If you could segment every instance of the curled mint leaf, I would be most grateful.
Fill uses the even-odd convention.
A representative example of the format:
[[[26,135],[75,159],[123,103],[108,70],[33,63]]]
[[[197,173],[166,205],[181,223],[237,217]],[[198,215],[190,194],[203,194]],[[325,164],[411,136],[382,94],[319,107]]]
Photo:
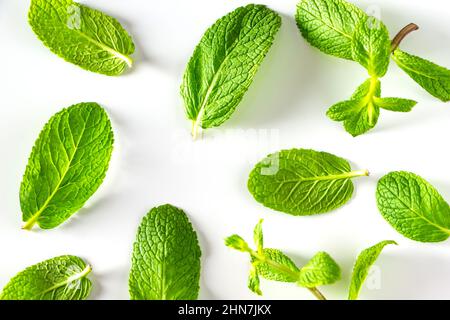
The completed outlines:
[[[341,271],[339,266],[329,254],[325,252],[319,252],[304,266],[300,269],[298,281],[298,284],[304,287],[311,288],[326,285],[332,284],[336,282],[341,279]]]
[[[412,173],[401,171],[397,172],[392,172],[384,176],[378,181],[376,195],[378,208],[384,218],[401,234],[413,240],[424,242],[438,242],[446,240],[450,235],[450,208],[448,204],[434,187],[424,179]]]
[[[20,189],[20,203],[22,211],[22,218],[25,223],[23,229],[31,229],[36,223],[43,229],[55,228],[80,209],[95,192],[101,184],[106,174],[109,164],[113,147],[113,134],[110,121],[104,109],[95,103],[81,103],[64,109],[53,116],[44,127],[34,145],[23,178]]]
[[[249,276],[248,281],[248,288],[253,292],[256,294],[261,296],[262,294],[262,292],[260,288],[260,279],[255,266],[253,264],[251,267]]]
[[[350,60],[353,60],[352,45],[353,33],[362,19],[367,15],[360,9],[352,4],[342,0],[301,0],[297,6],[296,19],[297,26],[300,30],[303,37],[313,46],[327,54]]]
[[[218,126],[225,122],[232,114],[250,86],[259,67],[272,44],[275,36],[281,25],[281,18],[278,14],[264,6],[251,4],[237,9],[218,20],[214,25],[207,30],[194,52],[187,66],[181,87],[181,94],[184,100],[186,116],[192,121],[192,132],[194,139],[198,134],[199,127],[205,129]]]
[[[29,12],[29,22],[33,30],[40,40],[53,52],[67,61],[77,65],[86,70],[112,76],[121,74],[127,66],[132,67],[132,60],[129,56],[134,52],[135,47],[130,36],[117,20],[101,12],[70,0],[32,0]]]
[[[257,248],[258,253],[262,253],[264,248],[263,237],[262,226],[263,220],[261,219],[254,229],[254,241]]]
[[[391,244],[398,244],[394,241],[383,241],[369,248],[362,251],[358,257],[355,263],[353,270],[349,291],[348,300],[357,300],[358,296],[363,284],[367,277],[370,269],[375,262],[385,246]]]
[[[294,215],[310,215],[328,212],[340,207],[351,198],[354,187],[351,179],[356,177],[369,175],[367,170],[352,171],[350,165],[347,160],[325,152],[319,152],[312,150],[300,149],[282,150],[282,151],[272,154],[256,165],[250,174],[248,182],[248,188],[255,200],[272,209]]]
[[[393,52],[392,58],[402,70],[408,74],[412,79],[433,96],[445,102],[450,101],[450,70],[417,56],[412,55],[401,50],[398,49]]]
[[[236,250],[243,252],[248,252],[250,248],[249,247],[247,243],[243,238],[238,235],[234,235],[227,237],[225,240],[225,245]]]
[[[91,271],[91,267],[84,262],[80,257],[66,255],[49,259],[29,267],[12,278],[0,294],[0,300],[83,300],[87,298],[91,292],[92,282],[86,277]]]
[[[132,264],[129,279],[129,292],[132,300],[194,300],[198,298],[199,288],[201,251],[198,243],[197,236],[187,216],[182,210],[170,205],[164,205],[152,209],[143,219],[137,233],[137,237],[133,247]]]

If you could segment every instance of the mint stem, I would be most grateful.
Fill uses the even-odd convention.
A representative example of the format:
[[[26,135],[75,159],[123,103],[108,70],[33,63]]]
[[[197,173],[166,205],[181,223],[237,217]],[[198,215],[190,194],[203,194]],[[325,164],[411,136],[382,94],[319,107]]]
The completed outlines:
[[[34,216],[27,221],[26,222],[22,227],[23,230],[29,230],[27,231],[31,230],[36,223],[38,218],[38,216]]]
[[[394,38],[391,43],[391,52],[393,52],[398,48],[400,44],[406,36],[410,33],[419,29],[419,26],[414,23],[410,23],[398,32],[398,33]]]
[[[265,263],[269,265],[280,272],[289,275],[290,277],[297,278],[298,276],[298,272],[293,271],[289,268],[276,262],[272,260],[267,258],[266,256],[258,254],[258,253],[250,249],[248,251],[252,256],[260,261],[260,262]],[[307,289],[319,300],[327,300],[323,294],[315,287],[311,287],[313,288],[305,288]]]
[[[308,288],[309,291],[319,300],[327,300],[323,294],[315,287],[311,288]]]

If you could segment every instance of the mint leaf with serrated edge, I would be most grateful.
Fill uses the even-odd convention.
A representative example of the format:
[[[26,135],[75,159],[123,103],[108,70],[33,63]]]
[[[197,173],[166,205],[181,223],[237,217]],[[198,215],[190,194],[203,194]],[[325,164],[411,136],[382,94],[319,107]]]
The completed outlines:
[[[376,193],[377,203],[378,208],[383,217],[402,235],[413,240],[423,242],[439,242],[448,239],[450,235],[450,206],[433,186],[421,177],[413,173],[401,171],[396,172],[392,172],[384,176],[378,181]]]
[[[20,188],[20,204],[22,212],[22,218],[25,223],[23,229],[31,229],[36,223],[43,229],[55,228],[80,209],[95,192],[101,184],[106,174],[109,164],[113,147],[113,134],[109,118],[104,109],[95,103],[81,103],[64,109],[53,116],[44,127],[35,143],[30,156]]]
[[[284,282],[296,282],[298,279],[297,273],[300,272],[298,268],[292,260],[285,254],[279,250],[271,248],[266,248],[259,254],[266,257],[272,261],[277,263],[287,268],[293,272],[291,273],[283,272],[279,272],[278,270],[273,268],[268,264],[257,259],[252,256],[252,260],[255,264],[259,274],[264,278],[270,280]]]
[[[218,20],[214,25],[207,30],[194,52],[186,68],[181,87],[181,94],[184,100],[185,112],[188,119],[192,121],[192,137],[197,138],[199,128],[206,129],[219,126],[229,119],[251,84],[256,73],[265,56],[270,48],[281,25],[281,18],[278,14],[264,6],[251,4],[237,9]]]
[[[67,61],[77,65],[86,70],[112,76],[121,74],[128,67],[132,67],[132,60],[129,56],[134,53],[135,47],[131,37],[117,20],[101,12],[70,0],[32,0],[29,11],[29,22],[33,30],[40,40],[53,52]]]
[[[338,103],[332,106],[327,112],[327,116],[331,119],[337,121],[344,121],[344,128],[353,136],[358,136],[372,129],[377,123],[380,111],[378,106],[374,104],[374,98],[380,96],[381,92],[380,81],[376,78],[370,78],[363,83],[355,92],[351,98],[351,100]]]
[[[303,149],[292,149],[281,151],[271,155],[256,165],[249,175],[248,184],[249,191],[257,201],[265,206],[275,210],[294,215],[310,215],[328,212],[338,208],[345,204],[351,198],[354,188],[351,178],[369,175],[367,170],[352,171],[350,165],[347,160],[325,152]],[[270,159],[274,161],[265,160]]]
[[[412,79],[433,96],[444,102],[450,101],[450,70],[432,62],[397,49],[393,53],[392,58],[402,70],[408,74]]]
[[[413,100],[398,98],[381,98],[381,84],[377,77],[372,77],[359,86],[358,88],[349,100],[337,103],[328,109],[327,116],[334,121],[343,121],[345,130],[353,136],[357,136],[365,133],[376,126],[380,113],[380,108],[391,111],[404,112],[409,112],[417,104]]]
[[[352,39],[354,31],[359,23],[366,15],[362,10],[352,4],[342,0],[302,0],[297,4],[296,18],[296,23],[301,32],[302,36],[313,46],[325,53],[349,60],[353,60],[352,47]]]
[[[358,257],[355,263],[353,270],[349,291],[348,300],[357,300],[358,296],[363,284],[369,273],[370,269],[377,259],[383,249],[386,245],[393,244],[398,244],[394,241],[383,241],[369,248],[362,251]]]
[[[319,286],[327,285],[332,284],[336,282],[341,279],[341,271],[339,266],[329,254],[325,252],[319,252],[305,265],[301,268],[298,280],[298,284],[304,287],[311,288]]]
[[[248,283],[249,289],[258,295],[262,295],[260,288],[260,277],[270,280],[294,283],[309,290],[317,299],[326,300],[322,293],[315,287],[319,285],[331,284],[340,279],[340,268],[330,256],[324,252],[320,252],[313,257],[303,268],[298,268],[292,260],[288,256],[278,249],[264,248],[262,251],[254,250],[248,246],[246,242],[239,235],[233,235],[225,239],[225,245],[236,250],[248,253],[250,255],[251,265]],[[260,236],[258,235],[257,240],[262,236],[262,221],[261,219],[255,228]]]
[[[84,262],[80,257],[66,255],[49,259],[29,267],[12,278],[4,288],[0,294],[0,300],[83,300],[87,298],[91,292],[92,282],[86,277],[91,271],[91,267]]]
[[[352,53],[354,60],[358,62],[367,69],[369,74],[373,77],[383,77],[387,72],[390,60],[391,46],[391,42],[389,37],[389,33],[385,25],[379,20],[374,17],[368,17],[361,20],[354,31],[352,41]]]
[[[129,279],[129,292],[132,300],[193,300],[197,299],[199,292],[200,266],[201,251],[196,234],[187,216],[182,210],[167,204],[152,209],[143,219],[139,227],[133,248],[132,263]]]
[[[374,97],[373,101],[375,105],[379,107],[380,108],[391,111],[400,112],[407,112],[411,111],[413,107],[417,104],[417,102],[413,100],[400,98],[384,98]]]

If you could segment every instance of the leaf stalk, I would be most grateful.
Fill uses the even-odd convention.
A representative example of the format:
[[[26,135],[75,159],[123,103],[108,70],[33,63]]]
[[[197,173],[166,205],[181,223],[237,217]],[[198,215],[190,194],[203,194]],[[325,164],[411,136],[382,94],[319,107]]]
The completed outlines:
[[[418,30],[419,28],[419,26],[414,23],[410,23],[398,32],[398,33],[394,38],[391,43],[391,52],[393,52],[398,48],[400,44],[407,35],[414,31]]]

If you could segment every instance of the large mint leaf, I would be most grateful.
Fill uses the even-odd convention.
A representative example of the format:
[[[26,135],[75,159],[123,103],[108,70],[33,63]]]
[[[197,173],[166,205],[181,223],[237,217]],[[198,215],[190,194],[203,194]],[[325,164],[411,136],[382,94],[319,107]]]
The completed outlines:
[[[260,64],[271,46],[275,36],[281,25],[281,19],[278,14],[262,5],[249,5],[237,9],[220,19],[211,27],[207,30],[193,54],[187,66],[181,87],[181,94],[184,100],[186,116],[193,121],[193,135],[196,136],[199,126],[204,129],[219,126],[229,118],[242,99],[245,93],[251,84]]]
[[[368,171],[352,171],[350,165],[346,160],[328,153],[302,149],[291,149],[272,154],[256,165],[250,174],[248,182],[248,189],[257,201],[270,208],[294,215],[309,215],[327,212],[342,206],[351,198],[354,187],[351,179],[358,176],[368,175]]]
[[[341,276],[341,271],[339,266],[329,254],[325,252],[318,252],[306,265],[301,268],[299,273],[298,284],[304,287],[313,288],[319,286],[332,284],[340,280]]]
[[[113,134],[109,118],[104,109],[95,103],[81,103],[62,110],[53,116],[42,130],[32,150],[20,188],[20,203],[25,224],[24,229],[31,229],[36,222],[42,229],[50,229],[58,226],[79,210],[101,185],[107,171],[113,147]]]
[[[101,12],[69,0],[32,0],[29,12],[29,22],[33,30],[41,41],[53,52],[67,61],[75,64],[87,70],[108,75],[120,75],[127,66],[131,67],[132,63],[130,56],[135,49],[132,39],[116,19],[108,16]]]
[[[352,40],[354,32],[361,19],[365,18],[366,14],[357,7],[343,0],[303,0],[297,5],[296,22],[304,38],[313,46],[325,53],[339,57],[351,60],[353,59],[352,50]]]
[[[393,241],[383,241],[375,245],[362,251],[358,257],[355,263],[353,270],[349,291],[348,300],[357,300],[358,296],[363,284],[369,273],[370,269],[375,262],[385,246],[391,244],[397,244]]]
[[[407,53],[397,49],[392,56],[394,60],[400,68],[408,74],[412,79],[433,96],[445,102],[450,101],[450,70],[424,59]]]
[[[201,252],[195,232],[185,213],[181,210],[170,205],[164,205],[152,209],[144,218],[138,230],[136,240],[133,247],[132,264],[129,280],[129,291],[132,300],[192,300],[197,299],[199,291],[200,265]]]
[[[381,178],[378,182],[376,194],[378,208],[384,218],[400,233],[406,237],[417,241],[426,242],[437,242],[446,240],[450,235],[450,208],[448,204],[433,186],[422,178],[412,173],[400,171],[401,172],[392,172]]]
[[[91,267],[88,265],[79,257],[66,255],[50,259],[29,267],[12,278],[0,294],[0,300],[82,300],[87,298],[91,292],[92,282],[86,277],[91,271]]]
[[[362,66],[366,68],[371,76],[378,77],[384,76],[387,72],[390,60],[391,50],[391,43],[388,30],[382,22],[374,17],[368,17],[361,20],[355,30],[353,35],[352,46],[353,57],[355,61],[359,62]]]

